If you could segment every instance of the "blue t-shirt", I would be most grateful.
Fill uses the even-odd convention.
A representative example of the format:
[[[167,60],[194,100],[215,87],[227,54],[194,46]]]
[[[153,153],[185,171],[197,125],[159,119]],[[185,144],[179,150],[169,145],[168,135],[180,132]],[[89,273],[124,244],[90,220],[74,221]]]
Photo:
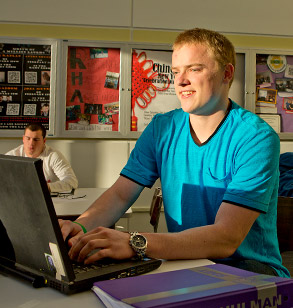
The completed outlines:
[[[211,137],[204,144],[198,145],[194,142],[190,132],[189,115],[180,108],[164,114],[157,114],[139,138],[127,164],[120,174],[146,187],[151,187],[157,179],[161,179],[165,216],[169,232],[179,232],[186,229],[213,224],[218,210],[223,201],[257,210],[261,213],[253,225],[247,236],[232,257],[238,259],[251,259],[272,265],[280,276],[289,276],[289,272],[283,267],[279,250],[276,227],[279,173],[280,140],[278,136],[272,128],[256,115],[231,102],[231,109]]]

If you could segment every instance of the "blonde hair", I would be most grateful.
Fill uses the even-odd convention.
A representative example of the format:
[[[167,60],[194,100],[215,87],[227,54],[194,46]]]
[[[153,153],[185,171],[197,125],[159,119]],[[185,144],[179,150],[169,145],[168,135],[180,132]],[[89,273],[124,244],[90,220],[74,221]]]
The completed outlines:
[[[179,34],[175,40],[173,44],[173,50],[186,44],[199,44],[206,45],[213,54],[216,60],[223,69],[228,63],[232,64],[235,69],[236,61],[236,55],[234,47],[232,43],[223,35],[215,31],[205,29],[197,28],[187,30]],[[233,79],[230,82],[230,86],[231,86]]]

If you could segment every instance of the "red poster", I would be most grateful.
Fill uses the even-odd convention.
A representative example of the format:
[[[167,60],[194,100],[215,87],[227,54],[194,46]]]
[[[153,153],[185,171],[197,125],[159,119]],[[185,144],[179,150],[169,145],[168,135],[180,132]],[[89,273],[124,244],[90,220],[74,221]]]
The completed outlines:
[[[70,46],[68,50],[67,77],[66,114],[66,130],[73,130],[110,131],[119,131],[119,91],[120,69],[120,48],[76,47]]]

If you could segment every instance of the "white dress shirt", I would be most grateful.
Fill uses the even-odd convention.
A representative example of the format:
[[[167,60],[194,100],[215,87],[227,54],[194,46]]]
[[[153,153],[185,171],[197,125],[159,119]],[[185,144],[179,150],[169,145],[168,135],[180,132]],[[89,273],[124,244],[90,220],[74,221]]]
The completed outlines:
[[[50,188],[51,192],[57,192],[70,191],[78,187],[78,181],[75,175],[73,170],[68,162],[61,152],[53,149],[45,144],[43,152],[37,157],[43,160],[43,170],[45,178]],[[23,145],[22,145],[6,153],[6,155],[9,155],[27,157],[24,151]]]

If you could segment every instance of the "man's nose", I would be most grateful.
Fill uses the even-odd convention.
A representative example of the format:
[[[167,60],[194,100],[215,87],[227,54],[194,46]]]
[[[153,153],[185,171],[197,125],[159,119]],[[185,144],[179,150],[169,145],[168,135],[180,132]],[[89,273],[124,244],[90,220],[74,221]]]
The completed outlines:
[[[186,73],[184,72],[181,73],[176,76],[176,81],[177,85],[182,86],[190,84],[190,82],[188,78]]]

